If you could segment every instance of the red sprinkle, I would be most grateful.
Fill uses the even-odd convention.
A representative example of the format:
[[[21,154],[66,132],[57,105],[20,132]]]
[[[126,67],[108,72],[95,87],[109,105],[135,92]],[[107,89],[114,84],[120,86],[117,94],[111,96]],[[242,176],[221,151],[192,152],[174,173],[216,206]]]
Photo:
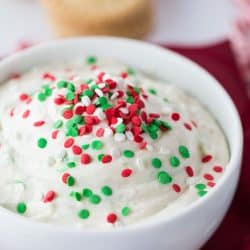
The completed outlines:
[[[24,120],[25,119],[30,115],[30,110],[26,110],[23,114],[22,116]]]
[[[72,148],[72,152],[76,155],[80,155],[82,152],[82,151],[81,147],[80,147],[76,145],[75,144]]]
[[[91,158],[89,154],[82,154],[81,157],[81,163],[84,164],[89,164],[91,162]]]
[[[75,110],[75,114],[78,115],[82,115],[83,113],[84,111],[85,113],[86,108],[84,106],[80,106],[80,105],[76,107]]]
[[[208,182],[207,185],[211,187],[213,187],[217,184],[213,182],[212,182]]]
[[[193,177],[194,175],[194,174],[193,170],[191,166],[186,166],[185,169],[186,172],[189,177]]]
[[[10,111],[10,117],[13,117],[14,115],[14,110],[16,109],[12,108]]]
[[[23,93],[19,95],[19,99],[22,101],[24,101],[28,99],[29,99],[29,95],[25,93]]]
[[[108,214],[107,218],[107,222],[113,224],[117,221],[117,215],[113,213],[109,213],[111,214]]]
[[[51,135],[52,139],[57,139],[57,136],[59,132],[59,130],[54,130],[56,131],[53,131]]]
[[[73,116],[73,111],[69,109],[65,110],[63,113],[63,117],[66,119],[71,119]]]
[[[188,130],[191,131],[192,129],[191,125],[187,123],[184,123],[184,127]]]
[[[65,173],[62,175],[62,179],[63,183],[65,183],[66,185],[67,181],[67,180],[70,175],[69,173]]]
[[[173,121],[178,121],[180,118],[180,114],[178,113],[172,113],[171,117]]]
[[[58,105],[62,105],[65,101],[64,97],[58,97],[54,99],[54,103]]]
[[[33,123],[33,126],[37,127],[41,126],[45,124],[45,121],[41,120],[42,121],[37,121]]]
[[[140,143],[139,148],[142,150],[146,148],[147,144],[147,142],[143,141],[145,142]]]
[[[42,78],[45,80],[55,81],[56,79],[57,78],[50,73],[47,72],[43,74]]]
[[[68,138],[64,143],[64,147],[66,148],[70,148],[74,143],[74,139],[72,138]]]
[[[91,104],[87,106],[86,109],[86,113],[90,115],[94,113],[96,109],[96,106],[93,104]]]
[[[104,133],[104,129],[103,128],[99,128],[96,132],[96,136],[99,137],[103,137]]]
[[[205,175],[204,173],[204,177],[203,175],[204,179],[205,179],[209,181],[215,180],[214,179],[214,177],[210,174],[206,173]]]
[[[43,201],[44,203],[51,202],[53,201],[56,195],[56,193],[55,192],[51,190],[52,191],[48,191],[46,195],[44,197]]]
[[[126,79],[128,77],[128,73],[126,72],[122,72],[120,75],[121,78]]]
[[[178,193],[181,191],[181,187],[177,184],[173,184],[172,187],[175,192]]]
[[[215,172],[220,173],[224,170],[223,169],[221,166],[214,166],[213,169]]]
[[[122,171],[121,173],[122,177],[126,178],[130,176],[132,173],[132,169],[127,168],[123,170]]]
[[[92,132],[93,128],[91,125],[85,125],[79,128],[79,134],[78,132],[79,136],[84,136],[82,135],[88,134]]]
[[[110,155],[105,155],[103,156],[101,161],[103,162],[101,163],[108,163],[112,161],[112,156]]]
[[[205,163],[206,163],[212,160],[212,156],[210,155],[206,155],[202,158],[202,162]]]
[[[131,122],[132,120],[132,123],[136,126],[141,126],[141,118],[140,120],[139,116],[133,116]]]

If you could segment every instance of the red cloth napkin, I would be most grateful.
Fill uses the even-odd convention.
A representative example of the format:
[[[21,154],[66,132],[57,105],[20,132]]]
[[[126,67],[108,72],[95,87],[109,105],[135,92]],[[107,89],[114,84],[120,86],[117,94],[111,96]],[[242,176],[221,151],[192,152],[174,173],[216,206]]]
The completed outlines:
[[[224,250],[250,250],[250,99],[247,95],[247,83],[244,82],[241,77],[232,53],[229,42],[224,42],[214,46],[197,48],[193,47],[182,48],[172,47],[169,48],[187,57],[196,62],[209,71],[221,83],[231,96],[237,107],[241,117],[244,129],[244,150],[242,170],[239,186],[230,209],[220,227],[203,248],[205,250]]]

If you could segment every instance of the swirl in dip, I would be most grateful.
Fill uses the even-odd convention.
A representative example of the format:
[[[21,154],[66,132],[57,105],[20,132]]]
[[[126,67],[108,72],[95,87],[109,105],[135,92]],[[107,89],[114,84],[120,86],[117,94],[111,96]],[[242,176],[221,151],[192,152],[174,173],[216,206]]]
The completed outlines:
[[[205,195],[216,185],[229,159],[229,152],[225,138],[221,130],[209,112],[195,99],[173,85],[167,84],[119,63],[111,61],[103,61],[91,56],[82,61],[69,64],[65,63],[36,68],[20,76],[16,75],[1,86],[0,95],[0,205],[22,215],[39,221],[85,228],[107,228],[136,223],[164,211],[167,216]]]

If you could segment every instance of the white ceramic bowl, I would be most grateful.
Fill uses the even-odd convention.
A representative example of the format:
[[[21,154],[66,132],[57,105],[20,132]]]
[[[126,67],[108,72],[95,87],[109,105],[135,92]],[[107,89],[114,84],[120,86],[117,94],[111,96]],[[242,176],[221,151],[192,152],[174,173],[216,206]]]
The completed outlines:
[[[42,250],[67,250],[71,249],[78,250],[108,250],[112,249],[123,250],[150,250],[154,249],[161,250],[181,250],[198,249],[209,239],[222,220],[232,200],[237,184],[240,171],[242,151],[242,128],[238,113],[232,101],[226,92],[212,76],[195,64],[181,56],[162,48],[145,43],[126,39],[97,37],[57,41],[36,47],[9,57],[0,62],[0,82],[4,81],[13,72],[24,72],[36,65],[48,64],[54,61],[70,60],[92,54],[106,58],[113,58],[155,75],[160,78],[168,80],[189,92],[205,104],[216,118],[224,131],[230,147],[231,157],[224,174],[215,188],[204,197],[185,208],[181,209],[169,218],[159,217],[133,225],[111,231],[82,230],[39,223],[23,218],[0,207],[0,249],[7,250],[27,250],[31,249]]]

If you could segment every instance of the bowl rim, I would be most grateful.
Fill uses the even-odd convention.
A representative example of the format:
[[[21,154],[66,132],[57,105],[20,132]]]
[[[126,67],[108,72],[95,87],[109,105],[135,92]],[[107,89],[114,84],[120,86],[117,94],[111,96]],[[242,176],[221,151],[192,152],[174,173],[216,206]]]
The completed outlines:
[[[205,196],[189,204],[185,207],[180,208],[178,211],[163,219],[153,218],[155,215],[150,216],[151,219],[146,219],[134,224],[127,225],[123,227],[118,227],[114,229],[84,228],[78,228],[71,226],[48,223],[33,220],[29,218],[23,217],[1,206],[0,207],[0,216],[9,216],[21,223],[25,223],[35,227],[44,228],[45,230],[58,231],[65,233],[95,234],[102,233],[108,234],[121,233],[131,233],[138,230],[153,230],[153,227],[160,226],[164,224],[169,223],[182,217],[185,216],[192,211],[210,200],[221,188],[241,161],[243,146],[243,131],[240,117],[236,107],[230,96],[221,84],[206,70],[193,61],[182,55],[157,45],[142,41],[127,38],[100,36],[88,36],[86,37],[82,37],[62,39],[58,39],[48,42],[40,44],[14,54],[12,54],[0,61],[0,69],[16,60],[20,59],[25,56],[32,57],[32,54],[42,50],[56,49],[58,45],[63,46],[67,46],[71,45],[74,46],[74,43],[78,43],[82,41],[91,40],[101,42],[112,42],[124,43],[124,47],[127,43],[136,44],[152,50],[157,50],[164,54],[174,56],[176,60],[185,62],[189,67],[194,69],[197,73],[202,74],[217,87],[227,100],[228,108],[233,113],[235,125],[235,130],[238,134],[237,139],[234,144],[234,149],[233,151],[229,145],[230,153],[230,159],[226,167],[226,170],[215,187]],[[226,135],[224,136],[228,139]]]

